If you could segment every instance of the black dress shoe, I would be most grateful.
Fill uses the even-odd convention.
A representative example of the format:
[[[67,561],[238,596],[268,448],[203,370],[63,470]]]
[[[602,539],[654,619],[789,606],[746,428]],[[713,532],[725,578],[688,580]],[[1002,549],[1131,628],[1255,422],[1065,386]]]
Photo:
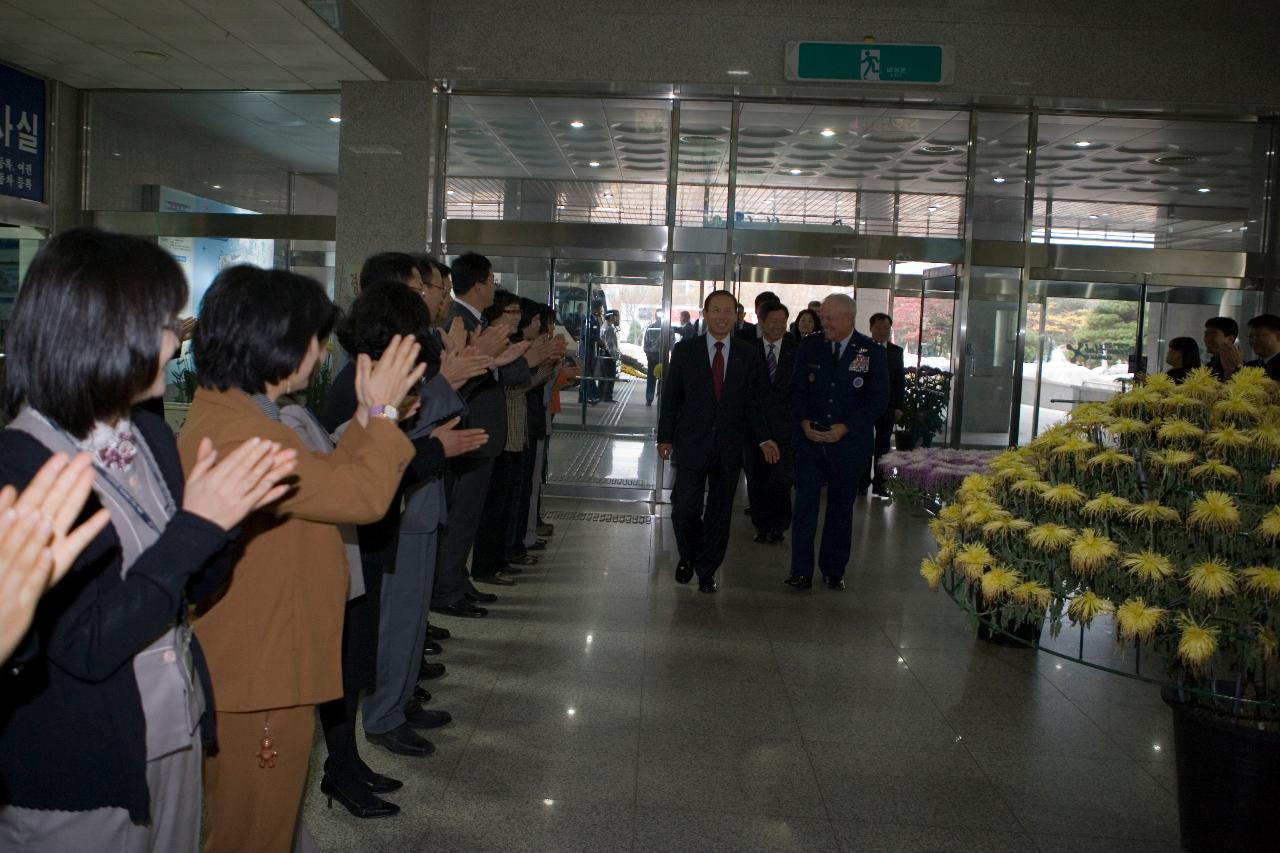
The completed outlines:
[[[797,590],[809,590],[812,586],[812,576],[802,576],[792,575],[783,582]]]
[[[678,563],[675,574],[675,578],[678,583],[684,584],[689,582],[692,578],[694,573],[692,568],[687,561],[681,559]]]
[[[699,585],[699,592],[704,593],[713,593],[717,592],[718,588],[716,581],[712,578],[707,580],[700,580]]]
[[[453,604],[432,607],[430,611],[438,613],[465,618],[480,618],[487,615],[487,611],[483,608],[477,607],[464,599],[463,601]]]
[[[491,575],[472,575],[472,580],[477,583],[481,583],[490,585],[511,587],[516,585],[515,581],[496,573]]]
[[[404,709],[406,723],[416,729],[429,729],[441,727],[452,721],[452,717],[449,712],[440,710],[429,710],[424,708],[416,702],[410,702]]]
[[[446,674],[447,670],[445,664],[423,660],[420,666],[419,680],[433,680],[442,677]]]
[[[403,782],[394,778],[378,774],[366,767],[359,775],[366,788],[373,794],[379,795],[396,791],[403,787]]]
[[[519,566],[530,566],[535,565],[539,562],[537,557],[526,553],[518,557],[510,558],[508,561],[512,567]]]
[[[423,654],[426,656],[435,656],[440,654],[444,651],[443,646],[436,642],[428,639],[424,645]]]
[[[498,596],[492,593],[478,592],[468,592],[464,593],[464,599],[472,604],[491,604],[497,602]]]
[[[769,541],[769,534],[762,532],[757,532],[753,538],[753,542],[762,544]]]
[[[829,577],[824,579],[825,584],[830,590],[840,591],[845,589],[845,584],[842,578],[831,578]]]
[[[427,637],[433,640],[444,640],[451,638],[451,632],[447,629],[428,624],[427,629]]]
[[[522,574],[525,570],[518,566],[513,565],[509,562],[505,562],[499,567],[498,572],[503,575],[511,575],[513,576]]]
[[[356,818],[369,819],[394,816],[400,812],[400,806],[378,798],[369,788],[363,786],[359,789],[352,787],[348,791],[340,787],[326,774],[322,779],[320,785],[321,792],[326,796],[328,807],[332,808],[334,798]]]
[[[424,704],[432,700],[432,694],[424,688],[415,685],[412,696],[413,700]]]
[[[547,544],[546,540],[540,539],[533,544],[527,547],[529,551],[542,551],[546,550]]]
[[[425,757],[431,755],[436,751],[434,745],[414,732],[406,723],[386,733],[372,733],[366,732],[366,739],[370,742],[383,747],[396,754],[419,757]]]
[[[768,539],[769,543],[778,543],[784,541],[785,537],[785,534],[781,532],[772,532],[768,534]]]

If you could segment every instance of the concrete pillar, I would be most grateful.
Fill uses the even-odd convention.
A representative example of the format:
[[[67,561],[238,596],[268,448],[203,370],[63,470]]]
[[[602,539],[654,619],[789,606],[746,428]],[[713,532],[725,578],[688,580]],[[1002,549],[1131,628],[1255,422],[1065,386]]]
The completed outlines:
[[[375,252],[389,250],[425,252],[430,241],[434,127],[433,114],[435,99],[430,82],[406,82],[348,82],[342,84],[339,183],[337,226],[335,301],[345,308],[353,300],[353,283],[365,258]]]

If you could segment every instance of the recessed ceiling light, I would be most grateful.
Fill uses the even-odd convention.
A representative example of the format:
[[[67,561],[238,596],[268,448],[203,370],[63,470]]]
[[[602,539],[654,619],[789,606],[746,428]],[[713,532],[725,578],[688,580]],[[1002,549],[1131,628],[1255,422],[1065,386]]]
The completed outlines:
[[[835,135],[836,131],[830,128],[824,128],[820,133],[821,136],[826,137],[831,137]]]
[[[1199,187],[1196,192],[1203,193],[1207,193],[1211,192],[1211,189],[1207,187]]]
[[[342,122],[341,116],[337,115],[332,115],[328,117],[329,122],[337,124]]]
[[[1002,177],[995,177],[994,179],[993,177],[993,182],[1000,184],[1000,183],[1004,183],[1006,179]]]
[[[601,165],[599,161],[593,161],[595,160],[591,161],[590,161],[588,165],[592,168],[597,168]]]
[[[222,187],[221,185],[217,184],[213,184],[211,185],[213,189],[221,189]]]
[[[924,145],[919,152],[932,155],[944,155],[956,153],[958,150],[955,146],[947,145]]]
[[[1081,140],[1074,143],[1075,147],[1084,148],[1090,147],[1092,143],[1086,140]]]
[[[940,208],[936,205],[929,205],[927,209],[928,211],[932,212],[937,210]]]
[[[726,73],[731,76],[749,76],[751,72],[749,70],[741,69],[729,69]]]
[[[791,175],[800,175],[802,171],[803,170],[799,169],[794,168],[789,170]]]
[[[170,61],[171,57],[169,54],[163,52],[150,50],[135,50],[130,53],[134,58],[144,62],[150,62],[157,63]]]
[[[1100,215],[1096,214],[1090,214],[1088,218],[1094,220],[1098,219]]]
[[[612,193],[608,192],[604,193],[603,198],[607,199],[611,199],[614,197]]]
[[[456,191],[452,190],[447,190],[447,195],[454,195]]]
[[[581,128],[585,126],[584,122],[580,120],[574,120],[570,122],[570,127],[577,129]]]
[[[565,205],[561,204],[556,206],[557,211],[558,210],[563,210],[565,209]]]

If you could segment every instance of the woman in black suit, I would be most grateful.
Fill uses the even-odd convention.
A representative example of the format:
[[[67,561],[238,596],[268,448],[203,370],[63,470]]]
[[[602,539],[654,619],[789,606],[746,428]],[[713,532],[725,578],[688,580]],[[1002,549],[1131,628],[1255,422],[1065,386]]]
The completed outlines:
[[[0,703],[0,847],[39,851],[103,849],[195,852],[200,830],[202,745],[213,744],[210,683],[200,649],[186,622],[187,607],[213,593],[229,575],[228,547],[239,523],[251,510],[281,497],[286,487],[275,485],[293,470],[294,456],[267,442],[249,441],[219,462],[207,447],[185,484],[173,435],[163,420],[136,407],[164,390],[164,362],[176,347],[176,318],[187,297],[186,282],[175,260],[152,242],[88,229],[74,229],[52,239],[33,261],[16,302],[8,334],[6,407],[13,420],[0,436],[0,484],[24,489],[53,454],[89,454],[96,479],[85,513],[106,509],[111,521],[77,558],[60,584],[44,595],[30,629],[9,661]]]

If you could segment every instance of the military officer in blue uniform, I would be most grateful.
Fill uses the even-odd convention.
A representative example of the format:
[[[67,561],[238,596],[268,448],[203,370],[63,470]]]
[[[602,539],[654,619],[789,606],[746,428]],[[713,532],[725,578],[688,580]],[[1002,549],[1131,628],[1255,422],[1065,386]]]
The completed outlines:
[[[852,512],[860,478],[873,452],[875,422],[887,409],[890,393],[886,350],[868,337],[854,331],[856,304],[848,295],[834,294],[824,299],[819,312],[823,331],[809,335],[800,343],[792,383],[793,414],[800,432],[796,441],[796,501],[793,525],[791,572],[785,583],[800,591],[812,588],[821,487],[827,486],[827,501],[818,566],[829,589],[844,589],[843,577],[851,552]]]

